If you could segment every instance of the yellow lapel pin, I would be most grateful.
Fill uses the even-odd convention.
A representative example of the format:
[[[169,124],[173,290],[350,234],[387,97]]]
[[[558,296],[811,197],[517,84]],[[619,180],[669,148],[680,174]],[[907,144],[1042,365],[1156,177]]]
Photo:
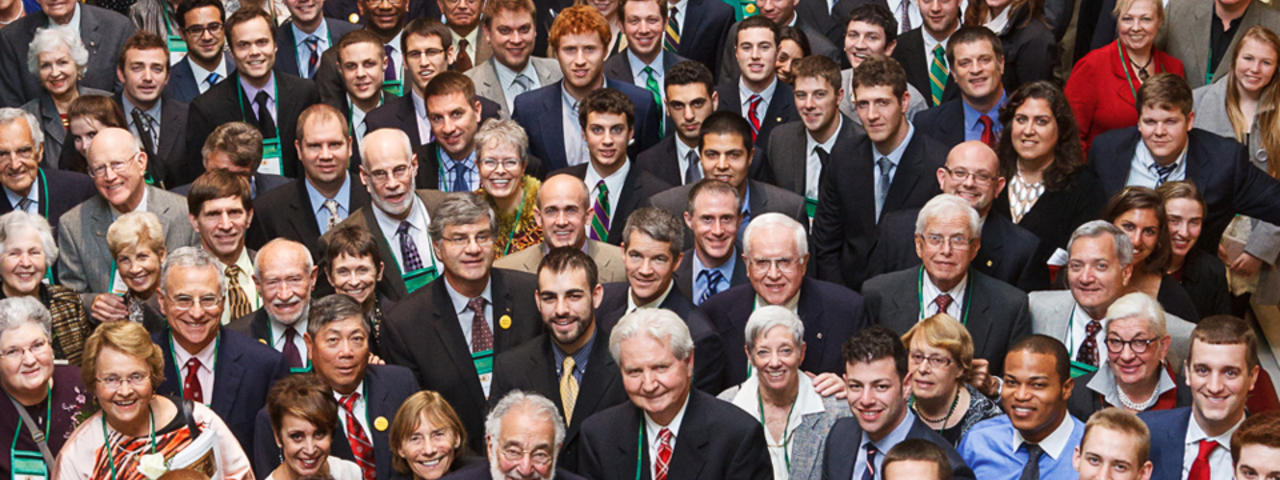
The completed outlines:
[[[512,324],[512,318],[508,315],[504,314],[499,320],[499,326],[505,330],[510,328]]]
[[[377,416],[374,421],[374,428],[379,431],[386,431],[389,425],[387,418],[383,416]]]

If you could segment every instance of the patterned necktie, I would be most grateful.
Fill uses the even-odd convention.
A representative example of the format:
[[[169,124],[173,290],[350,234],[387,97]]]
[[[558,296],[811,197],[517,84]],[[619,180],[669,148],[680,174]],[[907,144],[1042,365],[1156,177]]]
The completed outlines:
[[[203,403],[202,386],[199,379],[198,374],[201,364],[198,358],[192,357],[186,363],[187,373],[184,380],[183,393],[184,391],[183,399],[198,403]]]
[[[1103,328],[1099,321],[1092,319],[1086,325],[1085,337],[1081,344],[1075,360],[1082,363],[1097,367],[1099,363],[1099,358],[1096,339],[1097,333]]]
[[[910,21],[909,11],[910,1],[908,0],[902,0],[899,4],[899,10],[898,14],[899,18],[899,33],[902,33],[912,29]]]
[[[666,480],[670,461],[673,451],[671,443],[673,435],[670,430],[666,428],[662,428],[658,434],[658,442],[659,442],[654,470],[655,469],[654,480]]]
[[[483,297],[474,297],[468,303],[468,307],[474,313],[471,330],[472,336],[472,353],[476,353],[493,349],[493,333],[485,320],[485,301]]]
[[[339,216],[339,212],[338,209],[339,205],[337,201],[333,199],[326,199],[322,205],[325,209],[329,211],[329,215],[327,223],[326,232],[342,220]]]
[[[572,356],[566,356],[563,361],[562,372],[559,385],[564,417],[567,423],[572,420],[575,405],[579,389],[579,384],[573,373],[576,363]]]
[[[217,84],[221,80],[221,75],[216,72],[210,72],[206,78],[206,82],[210,88],[211,87]]]
[[[467,51],[469,44],[468,40],[464,39],[459,39],[456,57],[454,65],[454,70],[458,72],[466,72],[472,68],[472,61],[471,57]]]
[[[396,72],[397,72],[394,58],[392,54],[394,48],[390,45],[384,45],[384,53],[387,59],[387,64],[384,71],[384,81],[396,80]]]
[[[983,129],[981,133],[980,140],[994,150],[997,148],[997,136],[994,131],[992,119],[986,115],[979,115],[979,121],[982,125]]]
[[[411,225],[406,221],[402,221],[398,227],[395,233],[399,241],[404,272],[411,272],[423,268],[423,263],[415,242],[409,232]]]
[[[136,129],[139,135],[139,139],[143,144],[145,150],[150,154],[154,155],[155,151],[155,145],[159,142],[154,128],[154,118],[140,109],[135,107],[132,111],[131,114]]]
[[[38,214],[38,210],[32,211],[30,207],[34,205],[38,207],[38,201],[33,201],[28,197],[24,197],[19,200],[17,205],[16,210],[23,211],[30,213]]]
[[[356,392],[342,397],[340,403],[346,413],[345,432],[354,457],[362,472],[364,480],[376,480],[375,457],[373,445],[360,424],[356,419],[354,408],[355,403],[361,394]]]
[[[1216,441],[1209,439],[1204,439],[1199,441],[1199,449],[1196,457],[1192,464],[1188,475],[1187,480],[1211,480],[1211,467],[1209,462],[1209,458],[1212,453],[1219,445]]]
[[[946,63],[944,47],[939,43],[933,51],[933,58],[930,64],[929,72],[930,82],[930,106],[935,106],[941,103],[949,73],[948,67]]]
[[[887,195],[891,185],[891,174],[892,162],[886,157],[881,157],[877,162],[879,173],[877,185],[876,213],[877,222],[881,215]]]
[[[755,141],[761,127],[761,123],[757,110],[763,99],[759,94],[753,94],[748,100],[749,104],[748,119],[751,126],[753,143]]]
[[[700,272],[698,276],[705,281],[705,287],[696,304],[701,304],[711,297],[719,293],[719,289],[720,283],[723,279],[723,275],[720,271],[711,269],[705,269]]]
[[[953,299],[950,295],[946,293],[942,293],[935,298],[934,302],[938,308],[938,313],[946,313],[948,308],[953,303]]]
[[[662,103],[661,88],[656,76],[656,71],[650,66],[646,65],[643,70],[647,77],[645,84],[646,89],[652,94],[656,105],[661,109]],[[659,137],[665,130],[665,115],[661,115],[659,121]]]
[[[258,127],[264,139],[271,139],[277,137],[276,123],[271,115],[268,104],[269,94],[265,91],[259,91],[255,98],[255,102],[257,106]]]
[[[703,174],[699,157],[697,151],[692,149],[686,154],[687,164],[685,171],[685,185],[690,185],[698,182],[703,178]]]
[[[1177,163],[1173,162],[1166,165],[1162,165],[1158,163],[1153,163],[1152,167],[1156,174],[1157,178],[1156,186],[1159,186],[1168,181],[1170,176],[1177,167]]]
[[[1039,459],[1043,453],[1043,449],[1037,444],[1024,443],[1024,445],[1028,453],[1028,461],[1023,467],[1019,480],[1040,480],[1038,464]]]
[[[319,61],[319,38],[314,35],[309,35],[304,41],[310,51],[310,55],[308,59],[308,69],[304,78],[313,78]]]
[[[227,280],[228,292],[228,300],[230,311],[230,318],[233,320],[243,317],[251,313],[252,309],[247,296],[240,284],[240,276],[243,271],[238,265],[230,265],[225,268],[224,274]]]
[[[599,241],[604,242],[608,241],[610,222],[610,202],[608,196],[608,188],[603,179],[596,184],[597,194],[593,203],[591,221],[590,238]]]
[[[516,76],[513,83],[514,84],[517,96],[526,92],[527,92],[533,88],[533,81],[527,76],[522,73]]]
[[[680,27],[677,18],[678,9],[674,6],[669,8],[669,16],[665,31],[663,42],[663,46],[664,50],[674,53],[678,50],[680,41]]]
[[[452,188],[451,192],[469,192],[471,191],[469,183],[467,180],[468,169],[463,162],[456,162],[451,169],[453,176]]]
[[[283,356],[288,368],[302,368],[303,366],[300,353],[295,342],[297,335],[297,331],[292,325],[285,327],[285,343],[282,349]]]
[[[876,446],[871,443],[867,443],[864,447],[866,451],[866,465],[862,476],[862,480],[874,480],[876,472],[875,463],[875,456],[878,452]]]

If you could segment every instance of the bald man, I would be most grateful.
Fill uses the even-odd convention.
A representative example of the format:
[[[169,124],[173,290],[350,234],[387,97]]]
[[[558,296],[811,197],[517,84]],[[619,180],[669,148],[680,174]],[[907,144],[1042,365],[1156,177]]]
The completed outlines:
[[[617,246],[587,238],[586,228],[591,212],[588,201],[588,190],[582,179],[570,174],[557,174],[547,179],[538,190],[538,207],[535,213],[535,219],[544,232],[544,241],[505,256],[495,261],[494,267],[516,270],[536,274],[542,258],[552,248],[566,246],[577,248],[588,254],[597,264],[600,284],[625,281],[626,275],[622,249]]]
[[[306,368],[307,348],[302,335],[307,332],[308,310],[317,276],[317,269],[311,253],[304,244],[283,238],[276,238],[265,245],[255,255],[253,278],[262,306],[249,314],[234,320],[228,325],[229,329],[251,336],[281,353],[285,364],[288,368],[300,371]]]

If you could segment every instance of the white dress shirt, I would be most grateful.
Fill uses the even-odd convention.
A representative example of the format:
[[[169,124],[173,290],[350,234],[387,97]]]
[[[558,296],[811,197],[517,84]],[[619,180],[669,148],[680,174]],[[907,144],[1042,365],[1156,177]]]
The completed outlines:
[[[298,351],[300,360],[303,366],[308,365],[308,351],[303,336],[308,330],[308,312],[304,311],[295,322],[292,326],[297,333],[294,337],[293,342]],[[279,352],[283,352],[285,347],[287,338],[285,334],[286,325],[268,315],[272,341],[270,346]]]
[[[696,149],[696,146],[687,146],[682,139],[677,136],[675,140],[678,168],[682,180],[682,184],[689,184],[690,182],[686,174],[691,161],[699,161],[698,169],[701,170],[700,160],[700,156]],[[693,154],[693,158],[688,157],[691,152]],[[703,172],[703,178],[705,178],[705,172]]]
[[[1071,360],[1075,360],[1077,354],[1086,337],[1088,323],[1093,319],[1075,302],[1068,324],[1067,339],[1066,346]],[[1100,367],[1106,364],[1108,355],[1105,349],[1105,341],[1107,320],[1099,320],[1101,327],[1094,336],[1097,348],[1099,360],[1098,366]]]
[[[208,405],[212,402],[215,377],[214,368],[216,360],[216,352],[219,339],[215,339],[194,355],[188,352],[175,341],[171,341],[171,347],[177,363],[176,366],[180,376],[177,380],[180,385],[184,383],[187,372],[187,362],[193,357],[197,358],[201,365],[197,372],[197,378],[200,384],[203,404]]]
[[[415,194],[411,194],[411,203],[409,215],[404,221],[408,221],[410,225],[408,232],[417,248],[424,267],[437,264],[427,228],[430,222],[429,214],[419,197]],[[401,242],[396,233],[402,220],[392,218],[376,206],[371,209],[375,218],[394,257],[396,264],[401,272],[406,272],[400,246]]]
[[[925,272],[923,276],[922,297],[924,304],[920,314],[922,319],[940,313],[946,313],[955,319],[963,322],[963,307],[967,286],[967,273],[951,290],[943,291],[934,284],[929,274]],[[940,312],[935,299],[943,293],[950,294],[952,301],[945,312]]]
[[[675,17],[677,24],[680,28],[681,37],[683,38],[685,30],[685,21],[689,0],[681,0],[673,4],[668,2],[665,6],[670,14],[670,8],[677,8]],[[665,25],[664,27],[664,35],[665,33]]]
[[[1215,480],[1232,480],[1234,475],[1230,441],[1233,434],[1244,421],[1244,417],[1233,427],[1219,436],[1209,437],[1200,427],[1192,414],[1185,435],[1181,478],[1187,478],[1191,468],[1199,452],[1199,442],[1205,439],[1216,440],[1220,445],[1211,452],[1208,460],[1210,469],[1210,479]]]
[[[757,108],[757,120],[763,125],[765,122],[765,116],[777,87],[778,80],[776,75],[773,80],[763,91],[755,92],[749,89],[742,77],[739,78],[739,92],[742,117],[750,122],[749,111],[750,113],[750,100],[752,96],[757,94],[761,96],[762,100]]]
[[[1156,162],[1151,152],[1146,146],[1145,142],[1138,141],[1125,186],[1142,186],[1152,188],[1157,188],[1158,178],[1155,168]],[[1186,160],[1187,150],[1185,146],[1174,162],[1174,168],[1166,180],[1166,182],[1186,180]]]
[[[367,394],[367,390],[362,384],[357,390],[360,394],[353,403],[352,408],[352,413],[354,413],[354,418],[360,425],[371,445],[374,444],[374,436],[368,422],[367,405],[368,407]],[[339,416],[338,420],[344,434],[343,438],[336,438],[332,440],[346,442],[349,440],[344,435],[348,433],[346,428],[347,420],[349,416],[345,408],[342,407],[343,394],[334,391],[332,394],[339,404],[338,411]]]
[[[433,141],[433,137],[431,127],[427,118],[427,112],[424,98],[420,96],[411,87],[409,90],[411,99],[414,105],[415,111],[415,118],[421,143],[421,145],[425,145]]]
[[[688,406],[689,397],[687,395],[680,409],[669,423],[666,426],[657,424],[650,416],[647,412],[643,413],[645,428],[645,434],[648,447],[648,455],[650,466],[650,472],[651,478],[656,478],[658,451],[659,447],[658,436],[661,429],[665,428],[670,430],[672,436],[670,444],[674,458],[674,452],[679,433],[679,430]]]
[[[940,41],[936,39],[930,34],[922,30],[921,33],[924,45],[924,63],[927,73],[931,67],[934,57],[933,51],[940,43],[945,52],[949,42],[950,36]],[[945,64],[950,72],[949,64],[944,54],[942,61]],[[913,23],[913,26],[920,26],[918,24]]]
[[[393,75],[396,80],[404,80],[403,72],[405,71],[405,66],[403,56],[403,52],[400,50],[402,31],[384,45],[391,47],[390,60],[394,62],[394,66]],[[409,89],[406,84],[405,89]]]
[[[836,114],[837,124],[836,129],[826,141],[819,143],[808,129],[805,129],[806,144],[805,187],[805,198],[818,200],[818,182],[822,168],[821,160],[815,148],[820,147],[830,155],[838,137],[843,121],[843,115]]]
[[[578,107],[580,100],[573,97],[564,87],[563,81],[561,85],[562,114],[561,118],[567,165],[574,166],[589,162],[590,154],[579,121]],[[607,83],[603,81],[600,88],[603,88]]]
[[[208,77],[210,73],[217,73],[219,77],[219,81],[225,80],[228,76],[226,63],[224,53],[219,53],[215,70],[207,70],[192,60],[188,62],[191,67],[193,75],[200,93],[204,93],[212,86],[208,81]]]
[[[603,178],[608,191],[607,196],[609,200],[609,215],[611,222],[618,221],[625,221],[625,219],[615,219],[614,215],[628,174],[631,167],[630,160],[626,160],[620,168],[607,177],[602,177],[595,169],[594,165],[588,165],[585,176],[584,181],[589,190],[588,204],[593,206],[598,194],[597,184]]]

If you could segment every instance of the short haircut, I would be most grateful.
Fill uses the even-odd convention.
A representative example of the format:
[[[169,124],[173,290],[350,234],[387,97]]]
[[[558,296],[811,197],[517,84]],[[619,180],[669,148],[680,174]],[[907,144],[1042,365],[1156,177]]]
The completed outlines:
[[[430,80],[424,89],[423,94],[424,100],[434,97],[444,96],[456,93],[462,93],[470,109],[477,100],[474,83],[470,78],[460,72],[445,70],[447,71],[440,72]]]
[[[487,0],[482,7],[482,16],[481,21],[484,28],[491,28],[492,19],[504,11],[523,13],[529,14],[531,21],[536,22],[536,6],[532,0]],[[532,28],[537,28],[535,23]]]
[[[0,107],[0,126],[7,125],[12,122],[21,120],[26,123],[32,142],[32,147],[37,148],[42,147],[44,140],[44,135],[38,119],[32,114],[20,108],[14,107]],[[102,96],[95,96],[105,99],[118,109],[121,108],[115,102],[108,97]],[[88,95],[81,95],[77,101],[90,96]],[[72,117],[68,113],[68,119]],[[76,101],[72,101],[73,106]]]
[[[227,197],[237,197],[247,213],[253,211],[253,205],[250,185],[248,179],[243,176],[224,170],[214,169],[201,174],[192,184],[187,197],[188,211],[193,216],[199,216],[205,203],[214,200]]]
[[[707,66],[700,62],[692,60],[682,60],[667,70],[664,76],[664,90],[673,86],[680,86],[698,83],[705,87],[708,98],[715,90],[714,77],[710,70]]]
[[[617,10],[617,14],[621,17],[625,17],[625,7],[630,3],[651,2],[657,5],[661,17],[664,22],[668,19],[669,14],[668,10],[669,6],[666,0],[619,0]],[[625,18],[620,18],[620,20],[625,21]]]
[[[703,121],[699,134],[698,151],[702,151],[705,137],[710,134],[735,134],[739,136],[746,151],[751,152],[753,148],[751,126],[743,116],[729,111],[721,110],[712,113]]]
[[[321,236],[321,246],[320,251],[324,254],[320,264],[326,272],[330,272],[333,267],[334,260],[341,255],[346,255],[358,258],[369,258],[376,268],[380,258],[376,239],[366,226],[358,222],[340,224],[329,230]]]
[[[333,432],[338,422],[338,406],[331,389],[313,373],[307,373],[287,376],[275,382],[269,390],[266,401],[266,408],[276,439],[282,438],[285,434],[282,424],[286,415],[294,416],[311,424],[320,432]]]
[[[402,52],[408,52],[407,43],[410,35],[414,35],[426,37],[435,37],[439,39],[443,49],[448,50],[452,45],[452,34],[449,28],[437,19],[426,17],[420,17],[409,20],[402,31],[400,42],[400,48]]]
[[[84,44],[77,29],[73,26],[55,26],[44,28],[38,28],[29,44],[27,63],[30,72],[38,75],[40,54],[49,52],[59,47],[67,48],[70,56],[75,65],[79,74],[85,73],[89,57],[89,53]],[[12,64],[9,68],[13,68]]]
[[[307,331],[314,339],[324,327],[332,323],[354,317],[360,320],[360,324],[367,334],[371,333],[369,325],[364,321],[364,314],[360,304],[350,297],[342,294],[334,293],[313,301],[308,310],[308,320]]]
[[[52,342],[51,325],[52,321],[50,311],[34,296],[17,296],[0,299],[0,339],[7,331],[29,324],[36,324],[46,336],[45,340]]]
[[[898,23],[893,13],[884,5],[873,2],[869,2],[858,6],[851,10],[848,15],[848,23],[845,24],[845,30],[847,33],[848,24],[857,21],[875,25],[883,29],[884,37],[887,45],[896,41],[898,34]]]
[[[824,80],[828,83],[832,90],[833,94],[842,88],[841,81],[841,72],[839,66],[834,60],[822,55],[811,55],[795,60],[792,65],[792,74],[795,80],[802,78],[819,78]]]
[[[541,272],[546,271],[553,273],[566,273],[570,270],[582,270],[585,274],[589,291],[599,284],[598,268],[593,259],[579,248],[567,246],[553,248],[542,258],[537,267],[537,273],[540,277]]]
[[[630,98],[620,91],[612,88],[601,88],[588,93],[579,103],[579,124],[585,131],[590,113],[601,113],[623,115],[629,128],[634,127],[635,123],[635,108]]]
[[[215,7],[218,11],[217,19],[222,19],[226,18],[225,9],[223,3],[219,0],[184,0],[179,3],[174,19],[182,30],[187,27],[186,22],[185,15],[192,10],[207,7]]]
[[[184,246],[175,249],[166,255],[162,266],[160,282],[161,290],[165,289],[166,281],[172,268],[179,267],[212,269],[218,280],[220,296],[226,293],[226,278],[222,273],[219,261],[210,253],[200,247]]]
[[[912,344],[918,339],[931,348],[945,350],[961,368],[964,380],[969,378],[973,364],[974,346],[972,336],[964,325],[946,313],[939,313],[922,320],[911,328],[901,337],[904,347],[910,350]]]
[[[871,55],[862,62],[858,67],[853,69],[850,85],[850,95],[860,87],[866,88],[887,86],[892,88],[895,98],[902,98],[907,88],[905,71],[897,61],[884,55]]]
[[[622,243],[629,243],[633,233],[642,233],[657,242],[667,243],[673,260],[683,252],[685,227],[681,221],[673,214],[663,209],[656,207],[646,207],[635,210],[627,219],[623,230]]]
[[[1230,448],[1233,461],[1233,465],[1238,465],[1241,458],[1241,452],[1246,445],[1260,445],[1272,449],[1280,449],[1280,411],[1268,411],[1247,416],[1243,422],[1230,438]]]
[[[376,45],[381,51],[384,44],[379,37],[368,30],[364,29],[358,29],[347,33],[342,36],[335,46],[338,59],[338,64],[340,67],[343,61],[342,52],[345,48],[355,45],[365,43]]]
[[[947,43],[945,50],[946,57],[949,65],[954,64],[955,60],[955,49],[957,45],[986,41],[991,47],[997,60],[1004,58],[1004,52],[1002,42],[998,36],[985,26],[961,26],[957,31],[952,34]]]
[[[505,394],[490,411],[485,420],[485,435],[493,440],[496,444],[501,437],[501,430],[502,420],[512,409],[523,408],[532,409],[534,413],[539,415],[552,423],[554,428],[553,459],[557,455],[563,443],[566,432],[565,422],[557,406],[549,399],[535,392],[527,392],[516,389]]]
[[[164,62],[166,73],[171,68],[168,62],[169,54],[167,42],[158,35],[147,30],[139,30],[131,36],[127,38],[121,48],[116,66],[118,70],[123,71],[126,66],[128,53],[132,50],[150,50],[155,49],[162,50],[165,54],[165,58]]]
[[[919,461],[933,463],[937,468],[938,480],[951,479],[953,475],[953,470],[946,452],[939,446],[928,440],[920,438],[909,438],[893,446],[885,455],[881,468],[881,473],[892,463],[907,461]],[[919,480],[934,480],[932,479],[915,479]]]
[[[140,247],[147,248],[158,255],[164,254],[166,248],[164,231],[158,216],[154,213],[145,211],[135,211],[119,216],[108,228],[106,234],[106,242],[114,261],[125,249],[132,247]]]
[[[1260,365],[1257,353],[1258,343],[1256,334],[1249,324],[1238,317],[1227,315],[1214,315],[1201,320],[1192,331],[1191,338],[1191,348],[1188,354],[1187,363],[1191,364],[1194,351],[1194,346],[1197,341],[1212,345],[1244,345],[1246,349],[1246,367],[1251,368]]]
[[[1146,293],[1135,291],[1121,296],[1112,303],[1106,310],[1106,315],[1108,331],[1112,321],[1130,318],[1139,318],[1145,320],[1153,332],[1160,337],[1167,336],[1166,319],[1166,314],[1160,303]]]
[[[1202,194],[1192,181],[1184,180],[1170,181],[1158,186],[1156,190],[1166,204],[1171,201],[1177,199],[1186,199],[1194,201],[1200,205],[1202,215],[1207,215],[1207,206]]]
[[[492,233],[497,233],[496,217],[488,202],[482,196],[468,192],[456,192],[445,195],[445,199],[441,201],[431,218],[428,228],[428,232],[433,242],[442,242],[445,228],[449,226],[465,225],[475,223],[487,218]]]
[[[130,321],[115,321],[101,323],[85,341],[82,353],[81,378],[84,385],[91,390],[95,388],[97,381],[97,361],[103,348],[110,348],[141,360],[147,367],[152,389],[158,389],[164,380],[164,371],[165,357],[160,347],[152,342],[150,335],[141,323]]]
[[[1058,376],[1059,383],[1064,384],[1071,379],[1070,372],[1070,359],[1068,351],[1061,341],[1049,336],[1041,334],[1033,334],[1022,339],[1015,343],[1009,350],[1006,357],[1015,353],[1024,352],[1050,356],[1055,360],[1054,370]]]
[[[1118,407],[1107,407],[1092,414],[1087,420],[1080,444],[1081,450],[1095,427],[1137,437],[1127,444],[1137,446],[1138,453],[1134,468],[1140,468],[1149,460],[1150,444],[1150,432],[1145,422],[1136,415]]]
[[[750,349],[755,346],[756,338],[767,333],[776,327],[785,327],[797,346],[804,345],[804,335],[805,329],[803,323],[797,314],[788,308],[777,305],[768,305],[753,310],[744,329],[744,335],[746,346]]]
[[[868,363],[887,358],[892,359],[900,380],[908,374],[908,355],[907,350],[897,335],[892,330],[880,325],[874,325],[860,331],[846,340],[842,346],[842,357],[846,365],[854,365],[860,363]]]
[[[462,454],[462,450],[466,444],[466,430],[453,407],[437,392],[430,390],[421,390],[411,395],[400,405],[391,424],[389,434],[389,443],[391,448],[393,468],[399,473],[407,475],[411,472],[408,461],[399,455],[400,447],[404,444],[424,420],[431,425],[447,429],[456,436],[451,457],[455,462]]]
[[[1107,235],[1111,236],[1118,263],[1123,267],[1131,264],[1133,260],[1133,246],[1125,232],[1110,222],[1103,220],[1092,220],[1081,225],[1074,230],[1070,237],[1067,247],[1068,254],[1072,250],[1074,243],[1081,238],[1095,238]]]
[[[40,240],[47,268],[55,265],[59,254],[59,250],[48,222],[43,216],[16,209],[0,216],[0,250],[7,250],[7,241],[18,233],[28,229],[34,231]]]
[[[224,30],[229,48],[234,41],[232,33],[237,26],[247,23],[254,19],[261,18],[267,24],[270,37],[275,44],[276,40],[276,25],[270,13],[260,8],[252,6],[243,6],[228,16],[224,24]],[[293,46],[287,46],[287,48],[293,48]]]
[[[688,326],[680,317],[670,310],[653,308],[639,308],[621,318],[610,333],[609,348],[614,361],[620,364],[621,344],[625,341],[642,335],[666,345],[675,358],[682,361],[687,359],[693,354],[694,346]]]
[[[762,15],[750,17],[743,20],[738,23],[738,28],[733,39],[732,38],[734,49],[736,50],[741,33],[751,28],[763,28],[767,29],[772,33],[775,46],[780,41],[779,36],[779,27],[773,21]]]
[[[694,214],[694,203],[701,195],[708,194],[722,194],[731,195],[734,200],[734,211],[741,213],[742,194],[730,184],[724,181],[711,178],[704,178],[693,185],[689,192],[685,211],[691,214]]]
[[[206,158],[215,151],[225,153],[236,166],[256,171],[263,154],[263,141],[261,132],[255,127],[245,122],[235,121],[221,124],[205,139],[201,151],[202,158]]]
[[[306,129],[314,123],[322,120],[326,121],[335,122],[342,126],[344,137],[348,142],[350,133],[347,128],[347,120],[344,114],[336,108],[326,103],[316,103],[304,109],[297,119],[295,138],[301,143],[306,139],[305,135]]]
[[[756,216],[749,222],[742,235],[742,242],[743,254],[749,256],[754,232],[762,229],[766,231],[775,230],[790,230],[798,256],[803,257],[809,254],[808,238],[804,225],[787,215],[775,212],[768,212]]]
[[[601,42],[602,48],[607,48],[611,31],[608,21],[593,7],[585,4],[581,4],[564,9],[556,16],[548,32],[548,43],[553,53],[558,49],[561,40],[565,35],[588,34],[596,34]]]
[[[489,149],[505,145],[515,148],[522,166],[528,164],[528,147],[529,141],[527,133],[521,125],[512,119],[501,119],[495,118],[483,122],[479,127],[473,139],[477,152],[477,159],[483,160],[481,153],[485,152]]]
[[[1167,225],[1167,216],[1162,197],[1151,188],[1139,186],[1127,186],[1110,198],[1102,213],[1102,218],[1113,223],[1121,216],[1128,212],[1135,210],[1150,210],[1154,211],[1158,220],[1157,231],[1157,241],[1154,249],[1144,260],[1143,270],[1149,273],[1158,273],[1163,274],[1165,268],[1172,259],[1172,247],[1171,238]]]
[[[958,215],[963,215],[970,230],[971,241],[981,238],[981,220],[977,212],[968,202],[956,195],[943,193],[937,195],[931,199],[920,209],[915,222],[915,235],[923,235],[930,222],[944,216],[948,217]]]
[[[1146,80],[1137,90],[1137,103],[1139,114],[1146,108],[1154,108],[1179,111],[1185,115],[1192,111],[1194,101],[1191,88],[1185,79],[1172,73],[1164,72],[1155,75]]]

